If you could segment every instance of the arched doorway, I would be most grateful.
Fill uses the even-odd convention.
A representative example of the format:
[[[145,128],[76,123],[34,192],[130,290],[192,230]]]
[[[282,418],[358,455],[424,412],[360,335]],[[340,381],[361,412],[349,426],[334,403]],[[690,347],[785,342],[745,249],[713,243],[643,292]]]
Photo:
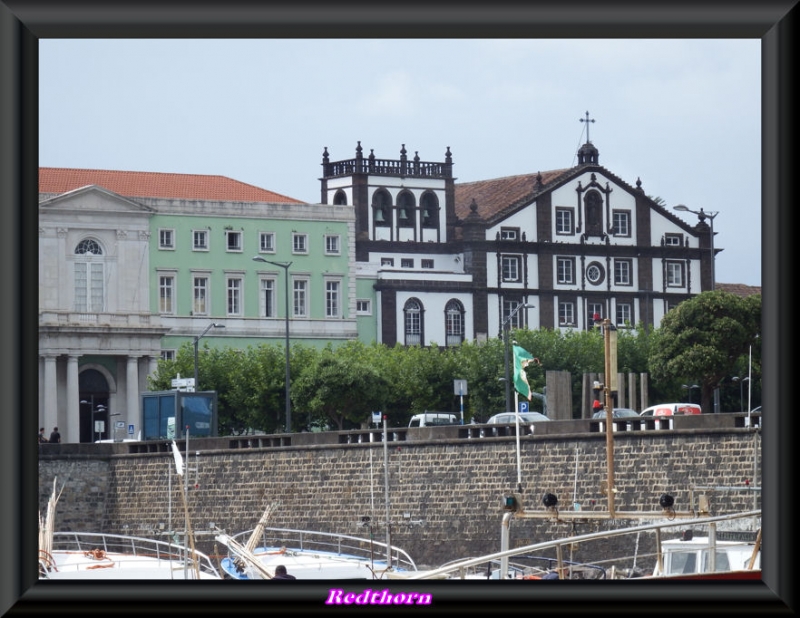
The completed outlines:
[[[106,379],[101,372],[95,369],[86,369],[79,374],[80,410],[80,443],[110,438],[112,434],[109,425],[109,387]]]

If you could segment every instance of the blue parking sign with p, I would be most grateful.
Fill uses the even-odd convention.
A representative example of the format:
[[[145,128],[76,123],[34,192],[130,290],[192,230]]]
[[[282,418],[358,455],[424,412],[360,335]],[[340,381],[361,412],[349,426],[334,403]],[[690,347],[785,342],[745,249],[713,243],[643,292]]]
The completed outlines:
[[[527,401],[522,401],[520,402],[519,403],[519,408],[518,412],[525,413],[529,411],[529,402]]]

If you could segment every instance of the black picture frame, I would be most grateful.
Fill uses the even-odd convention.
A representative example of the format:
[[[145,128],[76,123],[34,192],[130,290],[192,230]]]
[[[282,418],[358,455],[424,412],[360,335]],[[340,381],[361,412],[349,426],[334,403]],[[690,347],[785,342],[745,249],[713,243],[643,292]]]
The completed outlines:
[[[683,610],[731,614],[794,613],[793,523],[790,512],[794,487],[793,409],[788,398],[793,363],[788,349],[792,331],[785,305],[793,264],[791,179],[796,137],[794,40],[798,37],[796,2],[714,2],[592,3],[561,1],[463,6],[430,3],[376,4],[252,3],[127,2],[0,0],[0,202],[3,212],[1,265],[5,290],[2,303],[4,368],[0,375],[6,410],[1,452],[4,497],[0,514],[7,547],[7,565],[0,583],[0,611],[10,615],[47,612],[93,614],[159,612],[210,614],[356,610],[323,605],[329,588],[292,581],[268,588],[233,582],[160,582],[102,586],[41,582],[36,580],[37,510],[36,398],[38,394],[37,280],[38,40],[45,38],[240,38],[244,37],[341,38],[447,38],[757,38],[762,40],[763,219],[763,389],[766,411],[763,424],[763,582],[685,584],[626,582],[543,583],[535,588],[503,585],[488,587],[456,583],[392,584],[393,590],[432,590],[435,605],[418,611],[477,613],[497,611],[673,614]]]

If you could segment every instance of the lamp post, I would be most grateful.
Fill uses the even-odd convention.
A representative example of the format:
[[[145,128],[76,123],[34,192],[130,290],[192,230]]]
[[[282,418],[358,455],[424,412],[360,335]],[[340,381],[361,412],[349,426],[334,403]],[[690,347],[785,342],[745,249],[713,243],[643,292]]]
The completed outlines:
[[[688,392],[689,403],[693,403],[692,398],[692,390],[695,389],[700,389],[699,385],[695,384],[690,385],[684,384],[683,383],[682,388],[687,390]]]
[[[224,328],[225,324],[211,323],[205,328],[203,332],[194,339],[194,391],[199,393],[198,372],[198,344],[200,339],[212,328]]]
[[[680,204],[673,207],[674,210],[693,213],[699,217],[700,223],[704,223],[706,217],[710,220],[710,241],[711,263],[711,291],[715,291],[715,260],[714,237],[714,219],[720,212],[705,212],[702,208],[698,211],[690,209],[687,206]]]
[[[279,262],[267,260],[261,256],[254,256],[252,261],[262,262],[283,268],[285,272],[285,432],[291,432],[291,414],[290,391],[290,333],[289,310],[290,306],[289,299],[289,268],[293,262]]]
[[[704,223],[706,217],[710,220],[710,240],[711,262],[711,283],[710,290],[715,292],[715,268],[714,229],[714,220],[719,213],[718,211],[712,212],[705,212],[702,208],[698,211],[690,209],[686,206],[682,204],[678,204],[672,208],[679,211],[688,212],[695,214],[699,217],[700,223]],[[715,387],[713,394],[713,404],[715,413],[719,413],[719,387]]]
[[[738,382],[740,387],[740,411],[744,411],[743,400],[743,388],[744,382],[749,382],[751,378],[744,376],[735,376],[731,378],[733,382]]]
[[[510,322],[521,309],[535,308],[533,304],[520,303],[509,315],[502,323],[502,328],[504,336],[505,344],[505,395],[506,411],[511,411],[511,389],[510,385],[511,381],[510,377],[509,344],[509,338]]]

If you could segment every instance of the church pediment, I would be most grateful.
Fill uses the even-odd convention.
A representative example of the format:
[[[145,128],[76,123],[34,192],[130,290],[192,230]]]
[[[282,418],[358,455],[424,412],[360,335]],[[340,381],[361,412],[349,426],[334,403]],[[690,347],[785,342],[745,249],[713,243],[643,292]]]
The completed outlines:
[[[154,209],[127,198],[96,185],[89,185],[58,195],[49,197],[40,201],[39,205],[40,209],[52,212],[95,212],[107,214],[115,213],[120,214],[138,214],[147,215],[155,213]]]

